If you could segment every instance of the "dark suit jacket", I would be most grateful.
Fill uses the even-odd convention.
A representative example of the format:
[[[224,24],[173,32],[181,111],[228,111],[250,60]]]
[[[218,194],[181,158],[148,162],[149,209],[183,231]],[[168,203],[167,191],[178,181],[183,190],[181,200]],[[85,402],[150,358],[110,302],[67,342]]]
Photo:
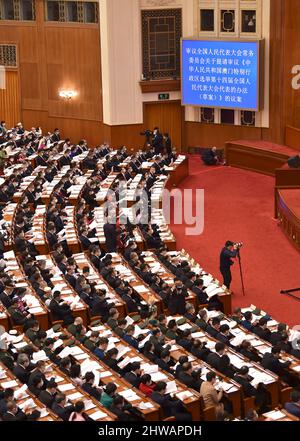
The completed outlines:
[[[251,385],[250,381],[245,378],[238,375],[235,375],[234,378],[235,381],[242,385],[244,396],[247,397],[256,396],[256,394],[257,390]]]
[[[47,390],[42,390],[39,395],[39,400],[49,408],[52,408],[53,403],[54,403],[56,393],[55,395],[51,395]]]
[[[52,299],[49,305],[49,308],[53,315],[54,320],[63,320],[65,325],[69,325],[70,324],[74,321],[71,310],[64,305],[61,305],[53,299]]]
[[[173,401],[170,395],[168,394],[162,395],[155,391],[154,391],[151,396],[152,399],[161,406],[162,409],[165,417],[173,416],[176,412],[178,406],[177,401]]]
[[[288,362],[282,362],[275,357],[272,353],[265,353],[264,355],[261,363],[264,368],[269,370],[280,376],[284,374],[284,370],[288,367],[290,363]]]
[[[52,406],[52,408],[53,412],[57,415],[64,421],[68,421],[71,414],[74,410],[74,409],[73,405],[64,407],[62,407],[55,402],[54,402]]]
[[[14,415],[11,413],[5,412],[2,417],[3,420],[6,421],[25,421],[27,418],[26,414],[20,409],[19,409],[16,415]]]
[[[230,267],[233,263],[232,258],[235,258],[237,255],[237,250],[231,251],[228,249],[224,247],[221,252],[220,257],[220,267],[221,271],[230,269]]]
[[[296,403],[290,402],[292,403],[286,403],[285,406],[285,410],[291,414],[299,418],[300,418],[300,405],[299,407]]]
[[[178,374],[178,379],[187,386],[199,392],[200,392],[200,387],[202,383],[202,380],[197,380],[192,376],[188,374],[183,371],[180,371]]]
[[[25,383],[27,384],[29,379],[30,373],[30,371],[29,371],[22,366],[18,364],[17,364],[13,370],[13,374],[23,383]]]
[[[124,379],[134,386],[134,387],[138,388],[141,381],[139,377],[132,372],[128,372],[124,375]]]
[[[212,352],[208,355],[207,359],[207,363],[215,369],[220,371],[222,368],[222,357],[216,353]]]
[[[115,224],[113,224],[106,223],[103,227],[105,238],[107,251],[108,253],[115,252],[116,252],[117,248],[117,229]]]
[[[101,392],[94,386],[89,383],[85,383],[82,385],[82,389],[86,392],[91,396],[100,401],[101,396]]]
[[[1,293],[0,294],[0,300],[6,308],[8,308],[12,305],[12,301],[10,297],[3,292]]]

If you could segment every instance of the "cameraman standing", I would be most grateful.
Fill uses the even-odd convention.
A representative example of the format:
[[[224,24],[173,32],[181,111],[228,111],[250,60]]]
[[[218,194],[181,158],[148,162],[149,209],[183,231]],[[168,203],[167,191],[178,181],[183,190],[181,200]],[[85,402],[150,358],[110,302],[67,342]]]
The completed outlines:
[[[239,245],[234,243],[230,241],[225,242],[225,246],[222,250],[220,256],[220,271],[223,277],[225,287],[226,286],[229,290],[232,279],[231,271],[231,267],[234,263],[231,258],[235,258],[237,256],[239,249]]]

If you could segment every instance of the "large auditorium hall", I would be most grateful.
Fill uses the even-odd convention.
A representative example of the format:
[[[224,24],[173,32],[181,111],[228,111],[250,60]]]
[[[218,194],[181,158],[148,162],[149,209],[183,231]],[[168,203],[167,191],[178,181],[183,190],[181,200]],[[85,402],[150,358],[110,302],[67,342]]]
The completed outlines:
[[[45,435],[58,436],[59,425],[65,425],[69,436],[96,437],[116,436],[122,439],[196,436],[211,440],[222,434],[238,439],[251,430],[267,437],[274,431],[291,436],[300,420],[300,44],[300,0],[0,0],[0,438],[15,436],[41,439]]]

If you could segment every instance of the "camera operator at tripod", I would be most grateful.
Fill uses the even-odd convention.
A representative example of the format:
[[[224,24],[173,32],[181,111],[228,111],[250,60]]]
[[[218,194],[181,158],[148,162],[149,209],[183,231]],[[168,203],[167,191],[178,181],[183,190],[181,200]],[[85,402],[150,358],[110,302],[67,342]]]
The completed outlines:
[[[240,248],[243,246],[243,243],[235,243],[231,241],[227,241],[224,247],[221,252],[220,257],[220,271],[223,277],[224,284],[229,290],[232,279],[231,270],[231,267],[234,263],[232,259],[238,256]]]

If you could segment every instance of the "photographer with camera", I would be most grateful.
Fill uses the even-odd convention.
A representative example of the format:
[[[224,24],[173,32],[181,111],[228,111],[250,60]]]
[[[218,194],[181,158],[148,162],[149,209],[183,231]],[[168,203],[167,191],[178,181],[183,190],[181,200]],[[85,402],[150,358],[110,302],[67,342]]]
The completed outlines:
[[[242,246],[244,244],[240,243],[235,243],[231,241],[227,241],[224,247],[221,252],[220,257],[220,271],[223,277],[224,282],[223,282],[225,286],[229,289],[230,289],[230,285],[232,280],[231,269],[231,267],[234,263],[232,259],[238,256],[239,250]]]

